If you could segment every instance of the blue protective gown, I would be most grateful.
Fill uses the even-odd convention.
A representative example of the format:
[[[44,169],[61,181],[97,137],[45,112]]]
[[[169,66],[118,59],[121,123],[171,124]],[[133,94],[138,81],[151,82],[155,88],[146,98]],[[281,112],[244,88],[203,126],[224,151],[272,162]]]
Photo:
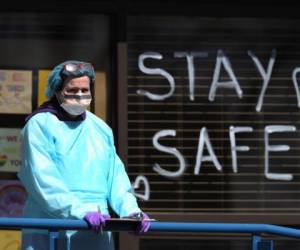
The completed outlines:
[[[104,214],[108,214],[108,204],[120,217],[127,216],[132,213],[141,211],[132,192],[131,185],[122,162],[116,153],[112,131],[103,121],[87,110],[86,119],[80,122],[61,121],[54,115],[48,112],[36,114],[29,120],[22,131],[22,166],[18,175],[28,191],[28,197],[24,212],[24,217],[48,218],[82,219],[88,212],[100,210]],[[59,249],[67,249],[71,246],[71,250],[80,249],[113,249],[113,243],[110,232],[104,232],[102,236],[98,235],[91,231],[62,231],[59,238]],[[22,249],[39,250],[48,249],[48,237],[44,230],[23,230]]]

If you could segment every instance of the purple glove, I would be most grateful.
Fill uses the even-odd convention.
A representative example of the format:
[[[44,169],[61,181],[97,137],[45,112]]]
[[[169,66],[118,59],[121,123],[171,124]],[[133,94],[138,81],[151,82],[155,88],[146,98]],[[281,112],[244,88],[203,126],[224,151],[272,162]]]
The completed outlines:
[[[145,233],[149,230],[150,226],[150,218],[146,213],[142,212],[138,213],[134,213],[129,215],[129,217],[135,218],[139,220],[140,220],[140,222],[136,231],[136,234],[141,234]]]
[[[139,226],[138,231],[139,234],[145,233],[149,230],[150,226],[150,218],[146,213],[142,213],[143,215],[142,220]]]
[[[84,217],[84,219],[95,232],[98,233],[100,230],[102,233],[102,227],[106,226],[105,225],[106,220],[110,220],[108,219],[112,218],[108,215],[104,215],[99,212],[88,212]]]

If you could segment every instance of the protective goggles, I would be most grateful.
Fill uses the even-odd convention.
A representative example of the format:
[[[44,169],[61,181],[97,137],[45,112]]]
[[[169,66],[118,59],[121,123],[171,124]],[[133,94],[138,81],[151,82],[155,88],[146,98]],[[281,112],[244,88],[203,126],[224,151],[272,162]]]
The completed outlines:
[[[91,95],[90,94],[82,95],[84,94],[78,95],[80,94],[73,95],[62,93],[62,97],[63,95],[64,99],[68,99],[83,100],[87,100],[91,99]]]
[[[62,70],[60,74],[62,77],[64,79],[71,76],[77,76],[86,75],[93,79],[94,75],[94,69],[91,63],[68,63],[64,65]]]

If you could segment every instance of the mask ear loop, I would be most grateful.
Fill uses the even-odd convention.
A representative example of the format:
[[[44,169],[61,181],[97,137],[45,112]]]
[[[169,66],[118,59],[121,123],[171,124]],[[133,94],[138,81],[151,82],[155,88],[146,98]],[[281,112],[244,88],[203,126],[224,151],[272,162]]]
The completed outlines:
[[[55,92],[55,95],[57,99],[59,104],[62,104],[63,102],[63,95],[62,90],[59,92]]]

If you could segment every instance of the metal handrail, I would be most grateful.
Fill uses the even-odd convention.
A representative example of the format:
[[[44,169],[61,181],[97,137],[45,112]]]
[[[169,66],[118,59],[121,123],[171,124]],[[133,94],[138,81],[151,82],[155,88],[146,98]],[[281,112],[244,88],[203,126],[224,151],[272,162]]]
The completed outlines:
[[[199,232],[214,233],[245,233],[252,234],[252,250],[262,249],[273,250],[273,241],[263,241],[260,234],[268,234],[299,238],[300,238],[300,230],[292,228],[268,224],[242,223],[202,223],[180,222],[163,222],[153,221],[150,225],[149,231],[156,232],[172,232],[195,233]],[[45,229],[49,231],[50,236],[49,249],[56,249],[56,242],[59,230],[90,230],[88,225],[84,220],[53,219],[23,218],[0,218],[0,229],[20,229],[24,228],[41,229]],[[111,231],[135,231],[137,225],[137,221],[124,221],[117,219],[113,219],[108,221],[107,221],[104,230]]]

